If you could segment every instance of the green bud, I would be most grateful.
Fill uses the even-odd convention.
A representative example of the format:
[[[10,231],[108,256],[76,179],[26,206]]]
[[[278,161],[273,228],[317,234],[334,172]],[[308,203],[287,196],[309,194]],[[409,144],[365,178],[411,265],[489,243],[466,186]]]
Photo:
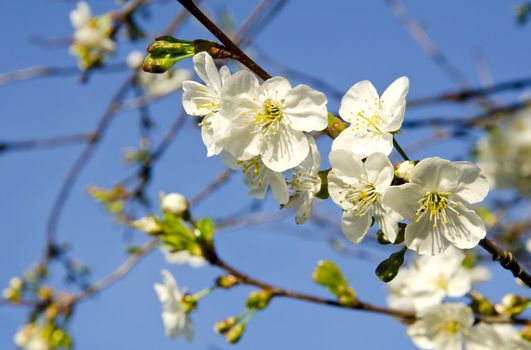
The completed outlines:
[[[354,290],[348,284],[340,269],[333,263],[329,261],[319,261],[318,265],[312,276],[313,280],[326,288],[337,297],[340,304],[345,305],[353,305],[357,304],[357,299]]]
[[[332,138],[335,139],[343,130],[347,128],[347,125],[341,120],[335,116],[331,113],[328,113],[328,125],[326,129],[323,132],[327,134]]]
[[[226,275],[223,275],[217,278],[216,281],[216,286],[223,288],[228,289],[238,284],[239,283],[239,279],[235,276],[230,274]]]
[[[508,294],[503,298],[501,303],[496,305],[495,308],[498,313],[512,317],[519,315],[531,306],[531,299],[513,294]]]
[[[155,57],[150,54],[144,59],[143,67],[143,71],[151,73],[163,73],[170,69],[177,62],[185,57],[176,58],[171,56],[171,54],[167,54]]]
[[[226,334],[231,328],[235,326],[238,320],[236,317],[232,316],[226,319],[215,324],[214,328],[215,332],[219,333],[220,334]]]
[[[405,252],[407,251],[407,247],[404,247],[398,252],[391,254],[390,257],[380,263],[376,268],[375,273],[379,279],[385,282],[389,282],[395,278],[398,272],[401,265],[403,264]]]
[[[267,290],[263,289],[265,290],[254,291],[249,294],[246,304],[247,308],[261,310],[268,306],[269,303],[271,299],[274,295],[270,290]]]
[[[233,344],[238,342],[241,338],[245,329],[244,325],[240,323],[233,326],[225,335],[226,340],[230,343]]]
[[[471,301],[471,305],[470,305],[474,312],[482,315],[489,316],[496,315],[497,313],[492,303],[485,297],[481,294],[475,291],[471,291],[469,294]]]

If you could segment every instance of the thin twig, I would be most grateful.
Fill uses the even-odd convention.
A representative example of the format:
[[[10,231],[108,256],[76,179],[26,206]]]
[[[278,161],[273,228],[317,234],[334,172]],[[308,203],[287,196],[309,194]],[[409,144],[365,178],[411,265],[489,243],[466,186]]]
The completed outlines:
[[[54,147],[74,144],[83,143],[90,141],[93,137],[93,133],[80,133],[78,134],[67,135],[41,139],[26,140],[14,141],[0,141],[0,153],[8,151],[20,151],[34,149],[50,148]]]

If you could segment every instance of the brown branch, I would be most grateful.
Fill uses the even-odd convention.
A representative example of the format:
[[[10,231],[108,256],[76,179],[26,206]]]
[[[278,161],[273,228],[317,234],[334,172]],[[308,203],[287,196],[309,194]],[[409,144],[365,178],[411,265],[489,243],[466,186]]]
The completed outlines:
[[[499,262],[502,267],[512,272],[514,277],[518,278],[524,282],[528,287],[531,287],[531,275],[525,271],[525,270],[519,263],[513,254],[509,251],[499,248],[495,242],[491,240],[485,238],[480,241],[479,245],[492,255],[492,259]]]
[[[140,261],[144,257],[155,248],[158,246],[158,239],[152,239],[146,243],[136,252],[130,256],[112,273],[86,288],[80,293],[76,295],[71,299],[71,303],[79,302],[105,289],[117,281],[125,277]]]
[[[178,0],[180,4],[184,7],[218,39],[230,51],[237,56],[239,61],[252,71],[256,73],[261,79],[266,80],[272,77],[268,73],[248,56],[215,24],[190,0]]]
[[[80,133],[76,134],[54,137],[43,139],[26,140],[18,141],[0,141],[0,153],[10,151],[18,151],[34,149],[50,148],[52,147],[89,142],[93,137],[93,133]]]

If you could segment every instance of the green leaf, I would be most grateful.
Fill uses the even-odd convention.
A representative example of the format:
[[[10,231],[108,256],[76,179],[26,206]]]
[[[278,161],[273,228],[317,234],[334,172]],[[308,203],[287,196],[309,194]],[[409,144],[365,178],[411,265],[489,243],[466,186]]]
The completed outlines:
[[[404,261],[404,255],[407,250],[406,246],[399,251],[395,253],[391,254],[391,256],[379,264],[376,269],[375,272],[378,278],[386,283],[389,282],[395,278],[400,268]]]

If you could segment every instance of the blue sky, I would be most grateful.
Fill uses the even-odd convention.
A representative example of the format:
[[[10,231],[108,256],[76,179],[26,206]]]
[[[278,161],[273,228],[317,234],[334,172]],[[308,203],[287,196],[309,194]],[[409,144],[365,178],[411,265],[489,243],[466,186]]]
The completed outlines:
[[[407,75],[411,82],[410,97],[420,97],[454,89],[454,83],[425,56],[382,1],[293,1],[254,39],[256,43],[279,63],[318,76],[344,92],[358,80],[370,79],[380,91],[397,77]],[[249,287],[214,293],[200,303],[198,312],[193,315],[196,327],[196,340],[191,344],[164,338],[159,306],[152,284],[160,279],[160,269],[164,267],[172,271],[180,285],[196,291],[208,286],[220,271],[211,267],[198,270],[166,265],[160,253],[153,252],[123,280],[76,308],[70,329],[78,350],[105,349],[227,349],[231,347],[211,330],[215,321],[241,313]],[[473,87],[481,84],[473,54],[479,51],[485,59],[495,81],[531,76],[531,27],[515,26],[513,8],[518,1],[450,1],[404,1],[411,15],[423,24],[436,44],[463,73]],[[278,285],[324,296],[326,292],[312,283],[310,275],[319,259],[331,259],[340,266],[361,298],[379,305],[385,302],[385,287],[373,274],[376,262],[347,258],[333,251],[322,238],[326,234],[316,227],[297,227],[290,216],[283,224],[248,227],[219,232],[216,242],[221,255],[228,261],[254,276]],[[41,255],[45,223],[55,196],[69,168],[81,150],[79,145],[53,149],[0,154],[0,211],[3,223],[0,286],[6,286],[9,278],[20,274]],[[119,112],[90,163],[77,182],[59,224],[59,238],[71,244],[71,254],[92,268],[94,279],[105,276],[124,260],[127,241],[142,242],[144,238],[140,233],[129,236],[86,194],[89,185],[107,187],[135,170],[122,162],[123,148],[138,145],[137,112]],[[273,348],[344,349],[359,347],[366,349],[413,348],[402,325],[388,317],[336,309],[284,299],[274,301],[270,307],[253,318],[243,339],[235,348],[260,350]],[[87,85],[80,85],[76,76],[45,78],[0,86],[0,141],[41,138],[91,130],[126,74],[122,73],[95,73]],[[72,66],[76,63],[65,47],[43,48],[30,41],[30,35],[65,39],[72,31],[67,14],[76,6],[74,1],[20,1],[0,1],[0,41],[2,45],[0,73],[37,65]],[[158,166],[149,192],[155,202],[159,191],[176,191],[191,197],[197,193],[224,168],[219,159],[207,158],[197,130],[191,120]],[[206,202],[194,209],[194,215],[219,217],[230,215],[251,202],[239,177],[235,176],[228,185]],[[0,307],[0,349],[13,349],[12,336],[27,317],[27,309]],[[159,140],[180,111],[180,96],[175,94],[153,105],[151,112],[156,121],[155,139]],[[417,149],[409,154],[414,158],[438,156],[454,159],[469,159],[469,147],[460,140]],[[431,116],[456,117],[472,115],[479,111],[474,104],[457,106],[447,105],[407,110],[406,118],[411,120]],[[151,18],[139,21],[148,32],[159,32],[181,7],[175,1],[151,6]],[[480,290],[495,299],[517,289],[509,274],[492,264],[494,278]],[[226,8],[240,24],[259,1],[205,1],[212,13]],[[178,36],[184,39],[211,38],[196,21],[189,20]],[[146,42],[130,44],[120,37],[119,51],[108,62],[121,62],[132,49],[145,49]],[[404,130],[400,138],[403,145],[431,136],[431,130]],[[89,1],[96,14],[115,8],[114,1]],[[367,242],[360,248],[371,249],[382,259],[391,252]],[[340,210],[329,203],[320,209],[332,218],[339,218]],[[52,278],[63,288],[61,270],[57,269]],[[330,144],[324,139],[319,145],[324,155]],[[514,100],[519,93],[502,95],[501,100]],[[330,99],[329,110],[337,110],[338,102]],[[271,211],[275,206],[270,197],[264,205]]]

